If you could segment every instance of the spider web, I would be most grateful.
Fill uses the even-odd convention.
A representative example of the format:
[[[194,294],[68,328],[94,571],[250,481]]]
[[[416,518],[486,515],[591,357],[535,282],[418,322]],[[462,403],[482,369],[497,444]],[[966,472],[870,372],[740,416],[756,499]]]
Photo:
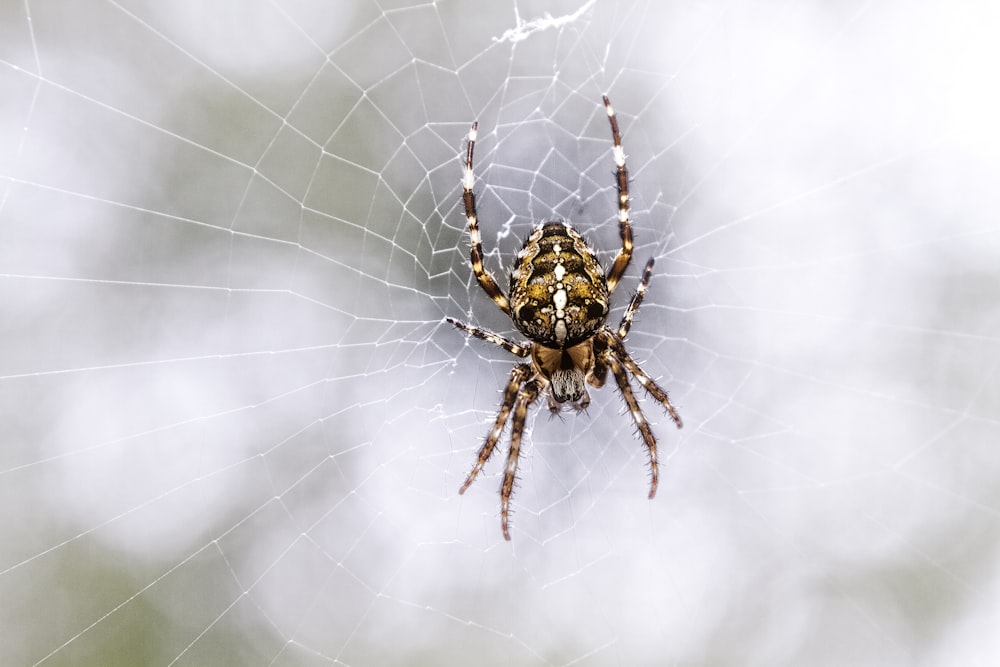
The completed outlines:
[[[0,430],[0,601],[0,665],[733,664],[995,664],[1000,591],[1000,409],[997,198],[1000,101],[993,90],[998,15],[987,3],[766,3],[609,1],[461,3],[141,2],[24,0],[0,7],[0,141]],[[477,178],[487,266],[499,277],[535,220],[569,217],[608,261],[618,244],[610,138],[599,96],[607,91],[618,111],[632,178],[635,260],[615,297],[616,322],[648,256],[659,261],[627,347],[670,392],[687,425],[678,432],[650,399],[642,402],[662,445],[659,495],[649,502],[647,457],[615,390],[596,391],[588,414],[530,418],[509,544],[500,535],[497,459],[463,497],[456,494],[495,413],[513,358],[442,323],[446,314],[510,335],[512,327],[472,280],[459,200],[460,154],[470,121],[478,118]]]

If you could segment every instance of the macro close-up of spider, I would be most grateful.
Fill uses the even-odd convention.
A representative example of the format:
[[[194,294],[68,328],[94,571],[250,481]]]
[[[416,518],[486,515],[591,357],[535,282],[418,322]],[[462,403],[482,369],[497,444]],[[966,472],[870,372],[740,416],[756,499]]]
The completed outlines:
[[[664,408],[679,429],[683,421],[662,388],[634,361],[623,343],[643,299],[652,274],[654,259],[648,259],[638,286],[617,328],[607,325],[611,296],[630,264],[633,248],[626,161],[615,113],[607,96],[602,97],[612,133],[618,203],[618,219],[622,248],[606,273],[592,248],[568,221],[557,219],[539,223],[524,242],[510,274],[507,295],[485,267],[474,190],[473,156],[479,123],[471,124],[462,176],[464,206],[471,249],[471,265],[478,284],[529,342],[516,342],[494,332],[447,317],[447,321],[468,334],[501,347],[517,357],[530,360],[514,366],[504,390],[501,407],[472,468],[459,491],[466,492],[495,450],[507,422],[511,421],[510,444],[501,487],[501,525],[504,538],[509,541],[510,500],[516,478],[523,432],[529,407],[544,393],[551,413],[558,413],[564,405],[579,413],[591,404],[587,386],[598,388],[604,385],[609,368],[649,455],[651,474],[649,498],[655,497],[658,481],[657,441],[631,387],[629,373]]]

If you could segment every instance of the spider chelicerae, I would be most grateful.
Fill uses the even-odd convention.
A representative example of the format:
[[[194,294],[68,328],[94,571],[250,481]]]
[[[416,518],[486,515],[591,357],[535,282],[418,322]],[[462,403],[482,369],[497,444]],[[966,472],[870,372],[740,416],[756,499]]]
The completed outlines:
[[[650,498],[654,497],[658,484],[657,441],[630,385],[629,372],[650,395],[663,406],[679,429],[683,423],[667,394],[630,356],[623,343],[642,301],[653,271],[654,259],[648,259],[640,283],[616,329],[607,325],[610,297],[630,263],[633,247],[626,162],[615,112],[606,94],[603,100],[611,128],[618,197],[618,217],[622,248],[606,273],[593,250],[567,220],[547,220],[536,227],[518,252],[506,296],[484,264],[474,190],[473,154],[479,125],[474,122],[469,132],[462,179],[464,204],[471,247],[471,267],[480,286],[529,341],[521,344],[493,332],[447,317],[447,321],[466,333],[496,345],[529,362],[518,363],[511,372],[496,419],[478,453],[476,463],[459,490],[465,493],[492,455],[508,420],[512,419],[510,443],[501,490],[501,523],[504,539],[510,540],[509,524],[510,502],[518,465],[523,430],[529,408],[546,390],[549,410],[557,414],[564,404],[579,412],[591,403],[586,384],[599,389],[605,383],[609,368],[648,452],[651,470]]]

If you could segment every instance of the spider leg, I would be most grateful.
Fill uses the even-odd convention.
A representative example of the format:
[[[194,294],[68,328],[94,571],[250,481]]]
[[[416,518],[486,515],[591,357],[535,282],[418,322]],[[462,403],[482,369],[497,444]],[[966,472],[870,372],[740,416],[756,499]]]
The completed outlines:
[[[532,380],[525,384],[523,390],[518,394],[512,420],[511,440],[501,490],[501,523],[503,535],[506,541],[511,540],[509,530],[510,498],[513,491],[519,459],[520,446],[527,413],[530,406],[537,398],[542,387],[538,380]]]
[[[605,360],[607,354],[608,346],[600,332],[593,338],[593,366],[587,376],[587,382],[592,386],[596,388],[602,388],[607,380],[608,366]],[[603,329],[607,330],[607,326]]]
[[[619,324],[616,337],[623,340],[627,335],[644,297],[650,281],[653,267],[655,263],[654,258],[650,258],[647,262],[639,285],[632,297]],[[604,356],[609,346],[609,341],[613,341],[614,332],[607,328],[608,335],[595,337],[594,346],[594,366],[588,377],[588,382],[596,388],[602,387],[606,381],[608,366],[604,361]]]
[[[668,393],[663,389],[647,374],[642,369],[629,355],[622,360],[627,370],[632,373],[643,388],[656,400],[663,405],[669,415],[679,429],[683,427],[683,422],[678,412],[669,399]]]
[[[624,339],[627,335],[632,324],[633,319],[639,308],[643,300],[647,288],[650,281],[655,260],[651,257],[647,262],[639,285],[636,291],[627,307],[619,326],[617,334],[620,339]]]
[[[460,488],[458,493],[463,494],[473,482],[494,451],[513,407],[521,392],[521,385],[530,377],[533,372],[532,366],[528,364],[518,364],[511,372],[507,385],[504,391],[503,400],[493,426],[478,453],[476,463]]]
[[[500,288],[491,273],[484,267],[481,235],[478,224],[475,195],[473,191],[474,182],[473,161],[473,155],[477,134],[478,123],[474,122],[469,132],[467,150],[464,163],[462,183],[463,187],[463,200],[467,221],[467,227],[471,245],[470,258],[475,277],[482,288],[503,312],[509,316],[511,311],[509,301]]]
[[[679,414],[669,399],[668,393],[657,384],[630,356],[620,338],[614,337],[613,332],[606,328],[602,332],[609,348],[609,356],[617,359],[637,380],[650,396],[662,404],[678,428],[683,428],[683,422]]]
[[[651,471],[651,484],[648,496],[650,499],[654,497],[657,489],[658,479],[657,444],[651,428],[643,414],[629,382],[628,374],[624,366],[612,351],[608,350],[606,354],[606,359],[631,415],[648,451]]]
[[[617,338],[607,335],[601,337],[602,345],[606,345],[611,348],[627,369],[653,398],[662,404],[679,429],[684,425],[681,418],[669,399],[668,393],[659,386],[631,357],[626,350],[622,341],[629,331],[634,317],[640,307],[650,280],[655,261],[651,257],[645,267],[640,283],[625,312],[617,332]],[[595,378],[602,369],[595,365],[594,374]]]
[[[628,174],[623,147],[615,113],[608,96],[604,95],[603,102],[608,116],[614,142],[613,153],[616,166],[616,181],[618,196],[618,200],[620,235],[622,240],[622,248],[608,272],[606,279],[609,294],[613,292],[619,281],[626,271],[632,255],[633,243],[630,215],[628,183]]]
[[[530,348],[522,345],[488,330],[464,323],[451,317],[446,317],[447,321],[454,326],[472,336],[491,343],[498,346],[519,357],[528,357],[530,354]]]

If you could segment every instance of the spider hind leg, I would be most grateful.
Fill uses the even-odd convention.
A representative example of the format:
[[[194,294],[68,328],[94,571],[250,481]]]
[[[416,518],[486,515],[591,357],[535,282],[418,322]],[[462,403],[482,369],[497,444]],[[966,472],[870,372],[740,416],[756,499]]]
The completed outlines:
[[[621,142],[621,137],[615,112],[606,94],[603,101],[611,129],[614,144],[613,152],[616,168],[616,182],[618,197],[618,215],[622,247],[612,266],[608,271],[606,279],[609,293],[613,291],[629,265],[633,249],[633,235],[631,225],[628,182],[629,178],[625,155]]]
[[[475,194],[473,188],[475,180],[473,168],[473,157],[477,134],[478,123],[473,122],[469,132],[466,156],[464,161],[462,182],[463,190],[463,202],[467,220],[467,229],[470,241],[470,259],[475,276],[480,286],[502,311],[509,316],[511,313],[509,300],[503,292],[490,272],[484,267],[481,233],[479,228]]]

